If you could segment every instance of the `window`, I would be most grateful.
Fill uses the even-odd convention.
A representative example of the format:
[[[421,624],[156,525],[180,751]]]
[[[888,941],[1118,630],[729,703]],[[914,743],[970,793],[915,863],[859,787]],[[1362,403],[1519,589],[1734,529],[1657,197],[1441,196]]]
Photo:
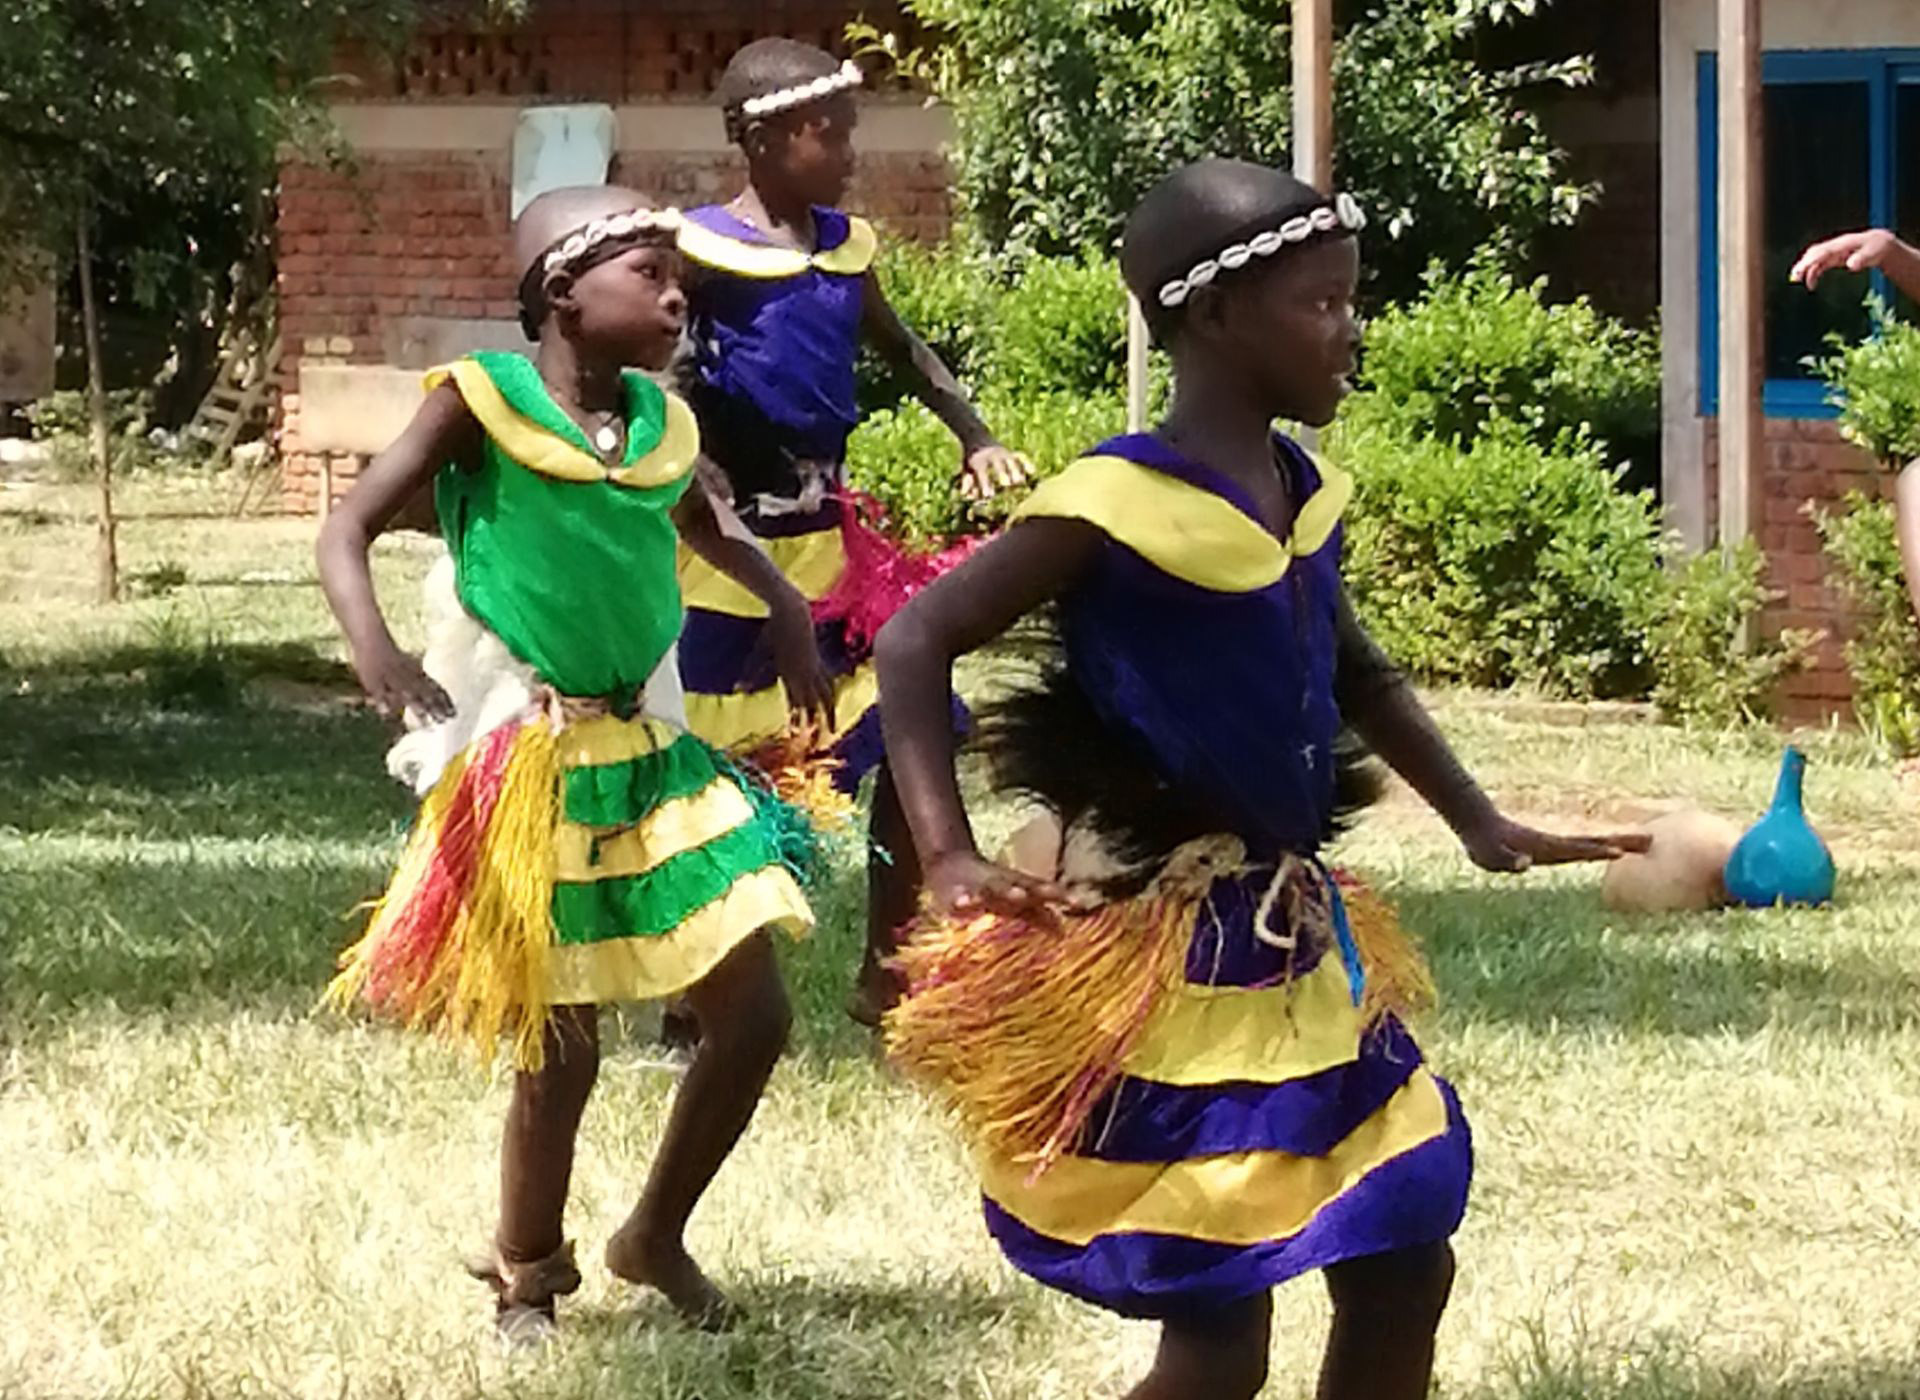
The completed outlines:
[[[1805,366],[1806,358],[1825,353],[1830,334],[1858,340],[1871,328],[1864,298],[1869,290],[1891,296],[1884,276],[1826,278],[1815,295],[1787,282],[1787,273],[1802,247],[1835,233],[1872,226],[1891,226],[1911,237],[1920,235],[1920,51],[1810,51],[1769,53],[1764,57],[1765,191],[1764,233],[1766,412],[1775,417],[1828,417],[1835,412]],[[1715,413],[1718,406],[1718,75],[1716,55],[1707,52],[1699,58],[1701,367],[1703,412]]]

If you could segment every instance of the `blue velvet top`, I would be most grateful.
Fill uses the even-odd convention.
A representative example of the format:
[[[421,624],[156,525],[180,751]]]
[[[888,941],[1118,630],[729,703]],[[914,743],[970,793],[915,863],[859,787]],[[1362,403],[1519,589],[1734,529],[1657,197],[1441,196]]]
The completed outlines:
[[[1334,798],[1334,743],[1341,724],[1334,691],[1341,532],[1337,524],[1311,553],[1293,555],[1278,580],[1250,591],[1215,591],[1166,572],[1110,533],[1091,574],[1062,599],[1062,633],[1069,669],[1106,724],[1138,741],[1174,784],[1220,812],[1224,824],[1257,851],[1311,853],[1323,838]],[[1112,439],[1095,450],[1095,455],[1122,458],[1212,494],[1258,524],[1253,501],[1228,477],[1179,455],[1156,437],[1142,434]],[[1284,436],[1275,436],[1275,463],[1288,474],[1291,499],[1304,504],[1323,486],[1312,458]]]
[[[703,274],[692,284],[691,325],[697,381],[692,396],[704,422],[724,416],[735,420],[732,433],[723,430],[716,439],[724,466],[733,472],[735,464],[724,460],[728,440],[752,441],[793,458],[839,462],[849,433],[856,424],[855,371],[862,322],[864,270],[842,272],[818,264],[854,237],[855,221],[841,211],[817,206],[813,212],[819,245],[812,260],[796,255],[799,268],[784,275],[748,274],[727,265],[724,246],[705,239],[703,246],[721,248],[719,258],[699,257]],[[717,205],[689,210],[685,217],[706,231],[748,249],[781,249],[758,229]],[[777,482],[754,481],[754,490],[778,490]]]

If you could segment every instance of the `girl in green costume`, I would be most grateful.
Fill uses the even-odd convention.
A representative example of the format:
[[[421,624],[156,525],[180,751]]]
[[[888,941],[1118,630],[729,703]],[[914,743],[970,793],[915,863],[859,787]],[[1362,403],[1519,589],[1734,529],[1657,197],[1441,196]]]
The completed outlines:
[[[674,212],[653,210],[633,191],[587,187],[543,194],[520,216],[514,233],[523,321],[538,355],[479,354],[429,373],[425,403],[400,438],[373,462],[320,532],[320,577],[369,695],[415,727],[390,760],[424,795],[422,811],[393,881],[332,989],[492,1051],[503,1033],[512,1041],[517,1073],[502,1146],[502,1213],[491,1254],[473,1268],[495,1291],[500,1329],[514,1341],[547,1334],[557,1299],[581,1283],[562,1221],[578,1124],[598,1070],[597,1004],[683,993],[703,1033],[640,1199],[605,1251],[614,1275],[659,1289],[684,1316],[705,1327],[725,1322],[729,1305],[687,1254],[682,1233],[693,1207],[747,1124],[787,1035],[790,1015],[767,930],[803,933],[813,920],[792,868],[790,815],[686,730],[674,649],[682,621],[675,552],[680,538],[770,607],[781,674],[798,706],[826,703],[807,605],[729,512],[693,483],[699,436],[686,406],[626,366],[665,367],[685,321]],[[371,542],[429,482],[450,558],[438,573],[446,614],[423,664],[397,647],[375,600],[367,559]]]

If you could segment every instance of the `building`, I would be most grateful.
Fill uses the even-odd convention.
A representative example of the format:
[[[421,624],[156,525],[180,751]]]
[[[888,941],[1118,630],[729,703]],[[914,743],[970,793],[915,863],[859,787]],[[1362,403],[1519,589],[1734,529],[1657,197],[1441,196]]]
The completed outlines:
[[[1549,100],[1547,125],[1572,154],[1575,173],[1605,185],[1603,201],[1574,230],[1547,240],[1545,265],[1559,289],[1586,293],[1615,314],[1658,320],[1662,341],[1661,495],[1671,525],[1695,548],[1720,538],[1720,372],[1736,328],[1721,308],[1719,24],[1730,11],[1758,19],[1760,121],[1752,149],[1761,188],[1756,258],[1760,279],[1753,353],[1761,362],[1757,440],[1747,477],[1749,528],[1768,554],[1770,585],[1784,596],[1764,618],[1766,628],[1820,628],[1829,634],[1812,670],[1787,682],[1783,708],[1791,718],[1813,719],[1843,710],[1851,689],[1840,648],[1850,621],[1805,508],[1835,502],[1852,490],[1887,493],[1886,474],[1838,435],[1835,410],[1804,363],[1836,333],[1856,339],[1867,331],[1866,293],[1886,290],[1883,279],[1830,277],[1815,297],[1787,281],[1787,270],[1807,242],[1873,224],[1920,234],[1920,9],[1912,0],[1558,0],[1512,39],[1519,57],[1593,52],[1600,66],[1596,85]]]

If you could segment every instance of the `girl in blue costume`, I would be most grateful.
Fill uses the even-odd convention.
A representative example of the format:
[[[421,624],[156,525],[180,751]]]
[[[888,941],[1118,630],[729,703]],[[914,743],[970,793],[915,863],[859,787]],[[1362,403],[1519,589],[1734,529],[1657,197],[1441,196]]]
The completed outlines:
[[[1148,195],[1127,225],[1121,264],[1175,365],[1175,402],[1157,432],[1113,439],[1032,494],[1008,532],[917,597],[883,631],[877,648],[889,751],[935,909],[900,955],[910,990],[887,1019],[890,1047],[956,1105],[974,1140],[989,1227],[1013,1264],[1043,1282],[1125,1315],[1161,1321],[1159,1355],[1134,1400],[1253,1397],[1266,1378],[1273,1285],[1324,1269],[1335,1310],[1318,1391],[1323,1400],[1410,1400],[1425,1396],[1471,1171],[1469,1132],[1451,1088],[1427,1069],[1395,1010],[1419,1001],[1425,973],[1380,900],[1341,887],[1316,857],[1365,772],[1341,736],[1348,724],[1448,820],[1476,862],[1494,871],[1615,856],[1641,841],[1553,837],[1505,819],[1460,767],[1406,684],[1355,623],[1340,581],[1341,517],[1351,482],[1270,429],[1274,419],[1329,422],[1354,364],[1358,208],[1258,165],[1212,160],[1178,170]],[[980,856],[960,798],[944,705],[952,661],[1048,604],[1056,608],[1060,662],[1040,686],[982,714],[980,732],[1003,785],[1051,806],[1063,833],[1050,870],[1017,872]]]
[[[859,68],[810,45],[776,37],[748,45],[733,57],[717,89],[728,133],[748,159],[748,187],[731,203],[689,210],[680,245],[690,259],[693,353],[688,395],[700,420],[705,456],[718,468],[737,511],[815,613],[821,660],[835,687],[834,706],[820,721],[838,787],[850,794],[868,772],[879,771],[873,802],[868,954],[850,1011],[871,1023],[894,995],[881,964],[896,930],[914,911],[918,876],[883,756],[875,678],[868,659],[872,635],[928,572],[855,517],[844,495],[843,459],[848,435],[856,425],[855,364],[863,339],[895,365],[962,444],[961,491],[974,499],[1026,480],[1026,464],[996,441],[938,357],[899,321],[872,271],[877,239],[868,222],[837,209],[851,177]],[[697,559],[687,559],[682,577],[688,615],[680,653],[693,731],[720,747],[749,753],[781,738],[789,709],[765,642],[765,606]]]

